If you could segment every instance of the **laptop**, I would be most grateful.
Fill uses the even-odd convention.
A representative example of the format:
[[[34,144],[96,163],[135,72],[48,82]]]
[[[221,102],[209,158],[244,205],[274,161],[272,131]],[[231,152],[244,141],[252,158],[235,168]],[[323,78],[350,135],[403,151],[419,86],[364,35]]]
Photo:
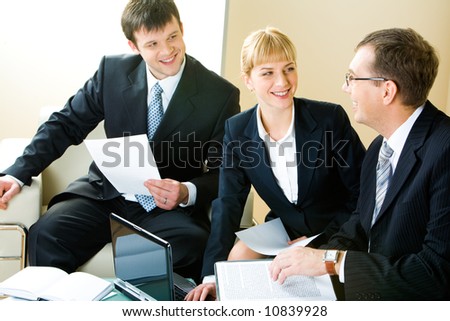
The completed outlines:
[[[148,301],[179,301],[183,300],[187,293],[195,287],[194,283],[179,275],[173,272],[172,255],[172,250],[170,244],[164,240],[112,212],[110,216],[112,242],[115,274],[116,278],[114,287],[133,300]]]

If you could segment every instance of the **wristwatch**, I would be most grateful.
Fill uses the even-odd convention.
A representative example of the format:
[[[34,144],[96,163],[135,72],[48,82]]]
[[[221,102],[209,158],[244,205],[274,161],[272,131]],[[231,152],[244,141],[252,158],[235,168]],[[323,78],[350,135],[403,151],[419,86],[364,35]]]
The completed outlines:
[[[326,270],[329,275],[337,275],[335,268],[335,265],[338,261],[339,255],[339,251],[337,250],[326,250],[323,257],[323,261],[325,264]]]

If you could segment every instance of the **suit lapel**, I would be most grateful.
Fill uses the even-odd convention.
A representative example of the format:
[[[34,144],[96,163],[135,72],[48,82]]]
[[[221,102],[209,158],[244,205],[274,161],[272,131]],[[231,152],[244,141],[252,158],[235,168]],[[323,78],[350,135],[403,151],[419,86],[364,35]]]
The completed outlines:
[[[263,182],[266,186],[271,187],[273,193],[279,194],[285,198],[284,194],[277,182],[271,167],[270,162],[270,157],[265,145],[264,141],[260,138],[257,125],[257,115],[258,109],[255,105],[252,115],[249,119],[248,123],[245,127],[242,137],[239,137],[239,140],[246,146],[252,148],[246,148],[249,152],[250,155],[256,153],[258,157],[252,156],[250,157],[254,159],[253,168],[257,168],[258,172],[257,179]],[[250,142],[251,146],[247,145],[247,142]],[[287,197],[286,200],[288,202]]]
[[[317,165],[319,148],[316,146],[322,142],[321,131],[317,130],[317,123],[310,113],[308,109],[301,100],[295,99],[295,128],[297,160],[297,165],[298,201],[299,206],[306,197],[314,175],[314,169]]]
[[[161,142],[166,138],[174,131],[178,130],[182,122],[187,119],[189,115],[193,112],[195,108],[190,99],[193,96],[197,93],[197,90],[196,75],[193,64],[191,62],[188,56],[186,56],[186,65],[178,85],[174,93],[166,111],[156,132],[155,131],[154,140],[156,142]]]
[[[388,191],[387,191],[385,200],[379,214],[380,218],[386,210],[391,204],[397,195],[402,189],[402,188],[414,167],[418,163],[417,151],[422,147],[427,136],[427,133],[430,129],[432,121],[435,116],[437,109],[428,102],[413,126],[406,141],[399,159],[397,168],[392,177]]]
[[[194,105],[190,102],[190,98],[197,93],[197,83],[191,79],[196,79],[195,71],[192,64],[187,56],[186,66],[179,83],[160,124],[154,135],[154,142],[161,142],[175,130],[179,127],[182,122],[195,110]],[[126,110],[124,114],[128,117],[133,129],[133,134],[147,133],[147,96],[148,92],[146,74],[146,65],[144,61],[128,76],[131,85],[123,90],[123,98],[126,103]]]
[[[365,170],[361,174],[361,191],[365,192],[359,195],[360,199],[358,201],[361,207],[360,210],[365,209],[361,212],[365,214],[361,216],[361,223],[365,230],[369,231],[371,227],[372,217],[373,212],[375,204],[376,184],[376,168],[378,160],[378,156],[381,145],[383,141],[383,137],[380,135],[375,138],[375,139],[371,145],[368,152],[365,157],[364,162],[364,166]]]
[[[127,116],[133,130],[132,134],[141,134],[147,132],[147,92],[148,94],[146,75],[146,65],[143,60],[138,66],[128,77],[131,85],[123,90],[123,98],[126,106],[125,110],[122,114]],[[117,112],[121,114],[121,111]]]

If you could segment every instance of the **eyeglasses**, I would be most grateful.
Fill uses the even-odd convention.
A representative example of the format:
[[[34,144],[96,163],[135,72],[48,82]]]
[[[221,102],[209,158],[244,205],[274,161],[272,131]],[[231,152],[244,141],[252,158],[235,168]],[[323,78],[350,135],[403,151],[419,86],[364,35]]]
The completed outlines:
[[[346,73],[345,75],[345,79],[347,87],[350,86],[350,82],[354,80],[364,80],[381,81],[387,81],[391,80],[386,78],[380,77],[365,77],[367,78],[353,77],[350,73]]]

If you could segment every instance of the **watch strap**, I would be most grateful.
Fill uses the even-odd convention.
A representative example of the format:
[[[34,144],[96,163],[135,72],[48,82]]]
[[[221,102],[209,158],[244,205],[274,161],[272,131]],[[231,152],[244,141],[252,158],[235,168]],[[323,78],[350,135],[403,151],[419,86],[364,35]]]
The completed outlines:
[[[335,262],[331,261],[325,261],[325,265],[327,273],[330,275],[337,275],[335,267]]]

